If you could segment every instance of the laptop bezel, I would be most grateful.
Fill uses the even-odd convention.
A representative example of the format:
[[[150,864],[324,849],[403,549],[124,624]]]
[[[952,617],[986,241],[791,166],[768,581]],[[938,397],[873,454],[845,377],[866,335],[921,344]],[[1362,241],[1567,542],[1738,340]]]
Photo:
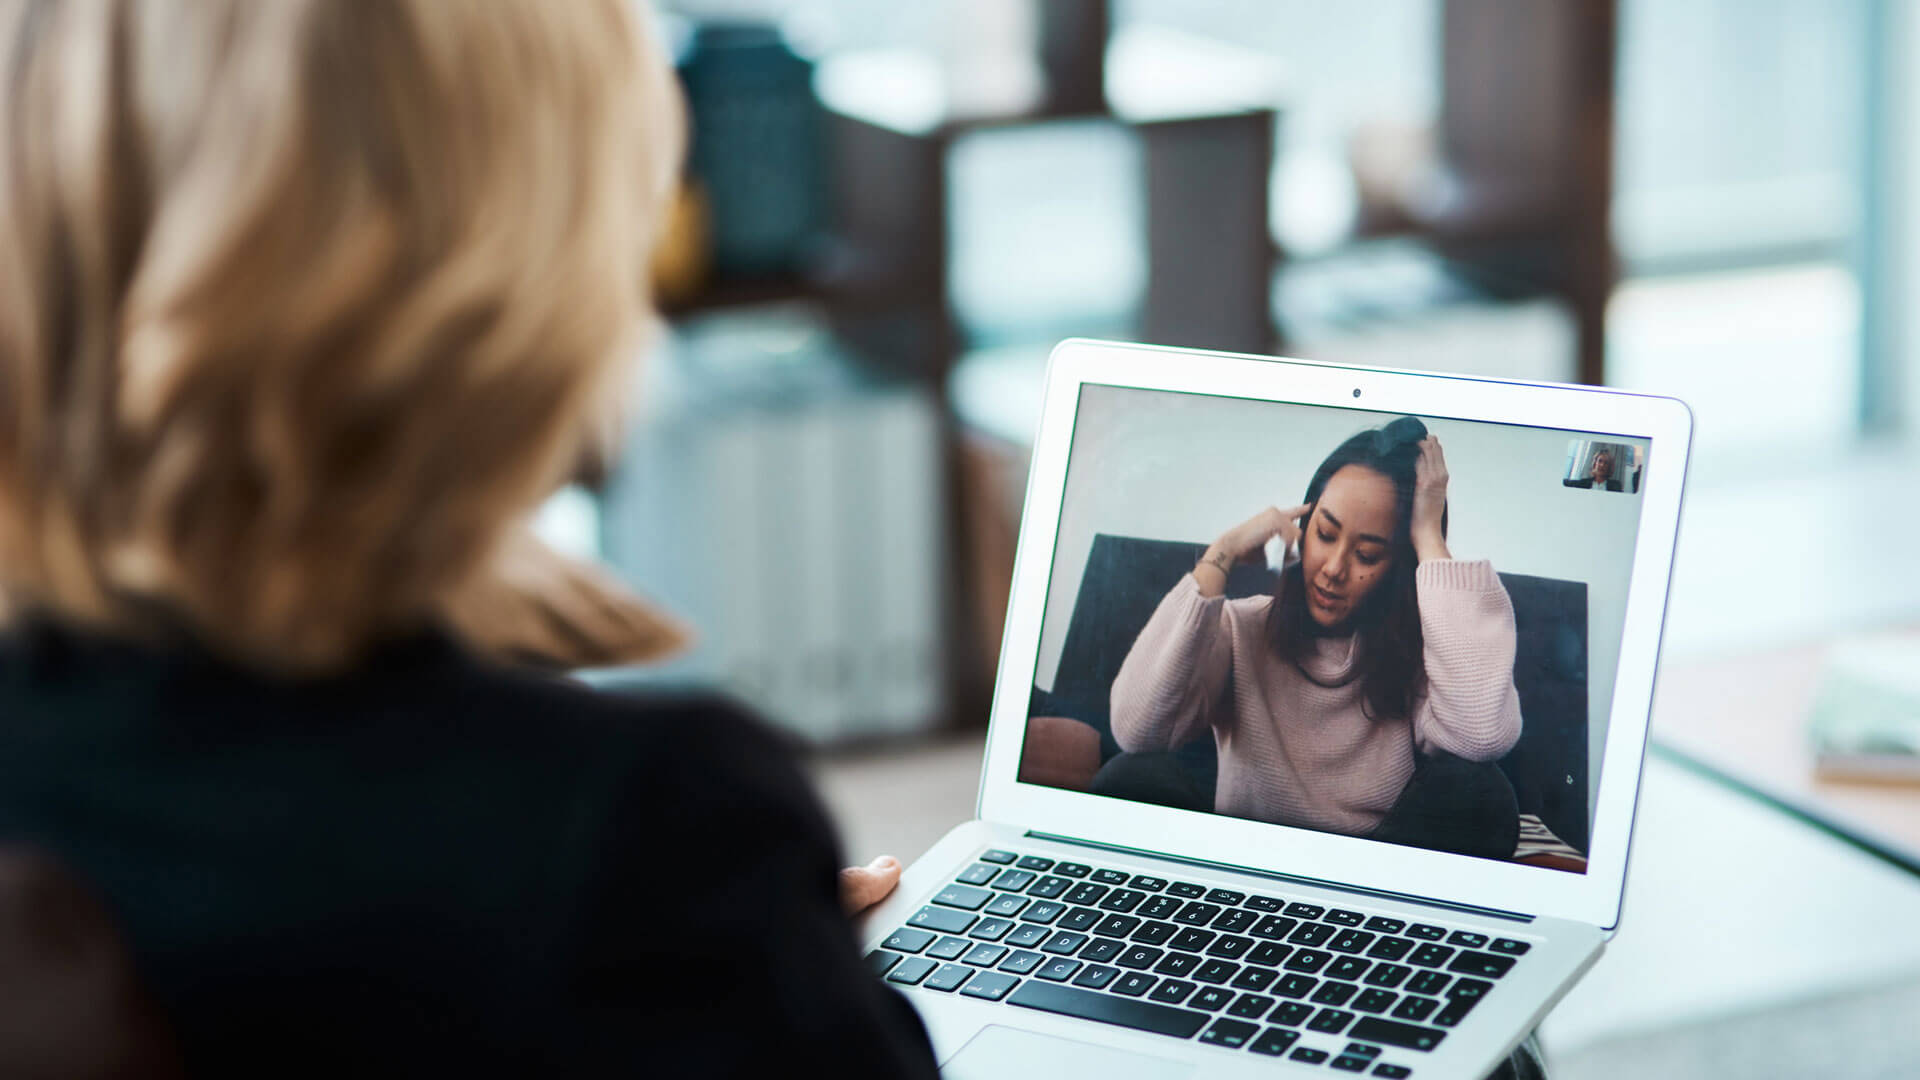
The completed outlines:
[[[1495,911],[1570,919],[1610,929],[1618,923],[1691,437],[1692,415],[1679,400],[1610,390],[1078,339],[1058,344],[1049,358],[1042,413],[1032,459],[991,714],[978,806],[980,818],[1087,841]],[[1359,388],[1366,410],[1607,434],[1652,441],[1613,696],[1585,874],[1451,855],[1219,815],[1191,812],[1021,783],[1016,778],[1037,658],[1075,418],[1085,383],[1352,409]]]

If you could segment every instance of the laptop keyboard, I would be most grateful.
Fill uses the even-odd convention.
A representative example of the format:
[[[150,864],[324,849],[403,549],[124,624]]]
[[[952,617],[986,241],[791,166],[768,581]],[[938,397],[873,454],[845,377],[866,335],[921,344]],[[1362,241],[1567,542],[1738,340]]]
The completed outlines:
[[[1200,885],[998,849],[984,851],[867,957],[876,973],[893,984],[1113,1024],[1141,1031],[1392,1080],[1413,1076],[1421,1054],[1437,1048],[1530,949],[1529,942],[1360,911]]]

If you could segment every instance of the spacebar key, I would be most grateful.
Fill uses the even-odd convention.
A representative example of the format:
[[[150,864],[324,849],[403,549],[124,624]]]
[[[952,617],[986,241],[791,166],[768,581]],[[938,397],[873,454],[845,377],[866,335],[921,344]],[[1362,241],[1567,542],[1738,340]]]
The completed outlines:
[[[1210,1014],[1091,992],[1029,979],[1006,1000],[1014,1005],[1182,1038],[1191,1038],[1213,1018]]]

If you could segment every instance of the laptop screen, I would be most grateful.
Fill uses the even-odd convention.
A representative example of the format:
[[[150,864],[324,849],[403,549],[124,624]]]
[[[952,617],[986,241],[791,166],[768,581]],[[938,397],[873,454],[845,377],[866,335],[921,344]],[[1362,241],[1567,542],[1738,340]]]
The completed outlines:
[[[1080,389],[1018,779],[1028,783],[1584,874],[1622,629],[1651,442],[1628,436],[1088,384]]]

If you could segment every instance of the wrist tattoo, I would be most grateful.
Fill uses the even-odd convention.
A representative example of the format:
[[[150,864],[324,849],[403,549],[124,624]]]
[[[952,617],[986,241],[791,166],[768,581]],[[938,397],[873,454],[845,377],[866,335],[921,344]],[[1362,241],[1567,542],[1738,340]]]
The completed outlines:
[[[1232,562],[1224,553],[1209,553],[1202,556],[1202,562],[1219,570],[1224,577],[1229,575]]]

